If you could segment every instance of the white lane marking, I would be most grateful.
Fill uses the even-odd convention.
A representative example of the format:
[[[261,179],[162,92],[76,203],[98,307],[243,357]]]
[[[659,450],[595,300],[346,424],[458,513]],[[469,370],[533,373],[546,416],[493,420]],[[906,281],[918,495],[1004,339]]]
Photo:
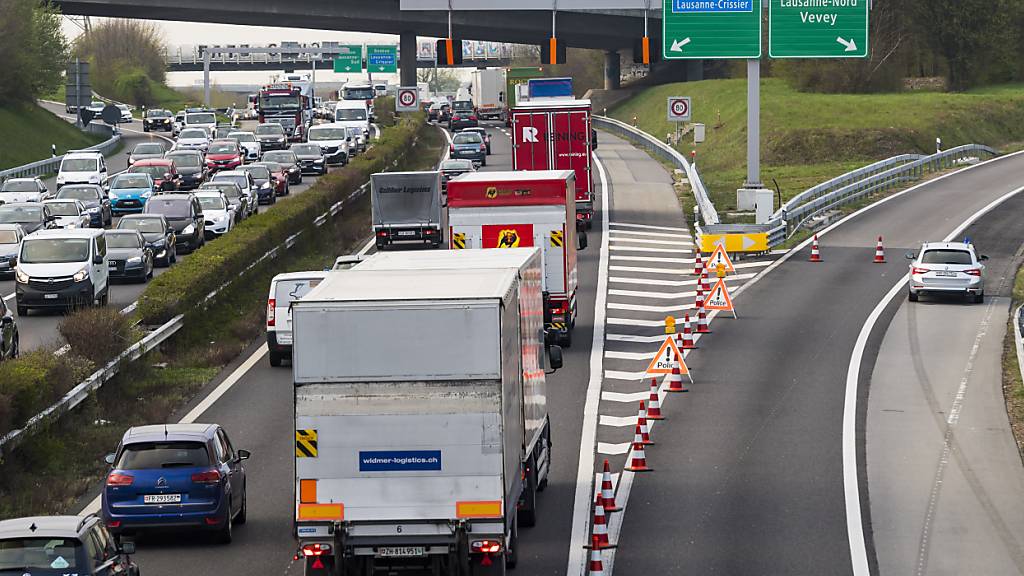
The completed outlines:
[[[618,417],[605,415],[600,415],[599,425],[613,427],[628,427],[635,426],[638,420],[637,416]]]
[[[630,230],[613,230],[610,237],[612,241],[621,240],[626,240],[640,242],[649,237],[654,238],[664,238],[672,240],[689,240],[693,237],[689,234],[662,233]],[[644,238],[632,238],[632,236],[639,236]]]
[[[597,453],[604,455],[619,455],[627,453],[630,447],[631,442],[619,443],[612,443],[598,442],[597,449]]]
[[[16,295],[16,293],[12,293],[8,295],[3,297],[3,300],[6,301],[11,299],[15,297]]]
[[[675,281],[627,277],[609,277],[610,283],[625,283],[655,286],[677,287],[690,286],[696,286],[698,279],[694,276],[692,280]],[[757,273],[746,273],[742,274],[729,275],[727,280],[737,281],[740,280],[746,280],[755,277]]]
[[[371,249],[375,246],[375,238],[370,238],[362,248],[358,251],[357,255],[361,256],[366,255],[369,251]]]
[[[628,360],[644,360],[649,361],[654,356],[654,352],[632,352],[614,351],[605,349],[605,358]]]
[[[631,393],[621,393],[608,391],[604,391],[601,396],[602,400],[611,402],[615,402],[636,404],[643,400],[644,401],[648,400],[650,395],[650,390],[644,390],[646,391]]]
[[[610,341],[641,343],[663,343],[667,335],[644,336],[621,334],[607,334],[606,339]]]
[[[661,306],[643,305],[619,303],[609,303],[607,308],[615,310],[623,310],[641,312],[665,313],[678,311],[682,312],[688,310],[694,309],[694,305],[692,304]]]
[[[609,289],[609,296],[616,296],[635,297],[657,299],[675,299],[694,298],[696,295],[696,291],[669,293],[664,293],[645,291],[626,290],[616,289]]]
[[[689,233],[688,229],[684,227],[657,226],[620,222],[611,222],[611,226],[635,228],[650,230],[674,231],[678,232]]]
[[[610,255],[610,260],[637,262],[664,263],[669,264],[693,264],[695,260],[691,258],[678,258],[656,257],[612,255]]]
[[[635,246],[613,245],[609,248],[613,251],[659,253],[678,254],[684,252],[689,253],[689,250],[683,250],[679,248],[658,248],[642,246]],[[681,242],[678,244],[690,244]]]
[[[656,320],[647,320],[632,318],[607,318],[606,323],[610,325],[618,325],[642,327],[655,327],[664,328],[664,319]]]
[[[207,396],[181,419],[177,423],[193,423],[245,375],[268,351],[267,345],[263,344],[239,366]],[[100,508],[101,496],[97,497],[87,504],[80,514],[98,513]]]
[[[870,576],[863,530],[857,461],[856,427],[858,386],[863,355],[871,332],[882,314],[891,301],[901,293],[909,277],[905,273],[878,303],[864,323],[854,346],[848,368],[843,418],[843,439],[842,444],[845,502],[847,525],[852,567],[854,576]],[[993,201],[970,216],[948,235],[943,241],[951,241],[970,225],[1008,199],[1024,190],[1024,186],[1009,192]],[[950,418],[954,418],[951,411]],[[958,401],[960,393],[958,389]]]
[[[609,198],[608,179],[604,166],[597,156],[593,153],[593,162],[596,167],[601,185],[602,236],[595,303],[594,307],[593,334],[589,368],[590,372],[584,409],[574,500],[570,542],[568,551],[567,576],[582,576],[585,565],[585,546],[590,523],[590,519],[598,415],[603,377],[603,355],[608,277],[609,249]]]
[[[640,273],[663,274],[669,275],[677,277],[680,276],[692,275],[692,269],[666,268],[637,267],[631,266],[610,266],[609,269],[612,272],[629,272]]]
[[[617,236],[613,235],[610,239],[613,245],[624,244],[656,245],[671,246],[688,245],[692,246],[693,242],[690,238],[671,239],[659,240],[644,238],[634,238]]]

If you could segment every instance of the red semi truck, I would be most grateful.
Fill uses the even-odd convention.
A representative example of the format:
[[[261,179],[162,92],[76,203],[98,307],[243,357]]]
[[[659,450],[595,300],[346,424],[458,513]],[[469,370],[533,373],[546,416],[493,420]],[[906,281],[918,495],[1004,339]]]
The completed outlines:
[[[545,327],[549,342],[570,347],[577,313],[576,295],[578,282],[577,251],[586,247],[586,235],[581,222],[576,219],[575,192],[575,172],[568,170],[547,170],[527,172],[470,172],[448,182],[449,249],[489,249],[535,247],[541,248],[545,305]]]
[[[572,170],[575,174],[575,192],[576,218],[590,228],[594,210],[594,188],[592,174],[592,151],[594,142],[592,138],[590,101],[567,98],[539,98],[518,102],[512,113],[513,145],[513,170]]]

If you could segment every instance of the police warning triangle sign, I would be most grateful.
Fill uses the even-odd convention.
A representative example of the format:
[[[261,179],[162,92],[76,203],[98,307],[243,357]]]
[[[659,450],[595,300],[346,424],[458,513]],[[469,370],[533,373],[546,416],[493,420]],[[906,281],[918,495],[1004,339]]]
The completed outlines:
[[[711,290],[704,304],[705,309],[710,310],[716,310],[729,311],[733,312],[733,316],[736,317],[735,309],[727,288],[724,278],[719,278],[714,286]]]
[[[680,362],[680,370],[681,374],[688,374],[688,370],[681,352],[674,342],[671,335],[666,337],[667,338],[651,361],[646,371],[648,375],[666,374],[670,374],[676,360]]]
[[[720,264],[724,267],[725,272],[730,273],[735,273],[735,268],[728,255],[725,249],[724,242],[716,243],[715,248],[708,260],[706,265],[710,274],[714,273]]]

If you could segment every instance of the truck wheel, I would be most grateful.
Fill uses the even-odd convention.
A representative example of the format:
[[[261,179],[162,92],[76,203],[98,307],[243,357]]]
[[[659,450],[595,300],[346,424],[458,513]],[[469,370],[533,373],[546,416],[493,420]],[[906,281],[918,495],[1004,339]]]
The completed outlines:
[[[564,348],[571,348],[572,344],[572,331],[568,329],[565,332],[559,335],[559,344]]]

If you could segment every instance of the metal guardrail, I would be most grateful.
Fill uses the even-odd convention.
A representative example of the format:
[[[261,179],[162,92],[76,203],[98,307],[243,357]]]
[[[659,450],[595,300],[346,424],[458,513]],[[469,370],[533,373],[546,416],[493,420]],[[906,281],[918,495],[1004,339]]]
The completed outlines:
[[[60,155],[20,166],[0,171],[0,182],[10,178],[29,177],[42,177],[46,175],[56,173],[64,156]],[[105,156],[110,154],[117,146],[121,139],[121,134],[114,134],[111,128],[103,124],[93,123],[86,128],[89,132],[105,131],[110,137],[105,141],[90,147],[86,150],[98,150]]]
[[[681,169],[686,173],[699,209],[701,220],[705,225],[717,225],[720,221],[714,205],[708,196],[706,188],[695,166],[690,163],[683,154],[653,136],[626,123],[610,117],[594,115],[593,120],[594,125],[625,138],[636,146]]]

